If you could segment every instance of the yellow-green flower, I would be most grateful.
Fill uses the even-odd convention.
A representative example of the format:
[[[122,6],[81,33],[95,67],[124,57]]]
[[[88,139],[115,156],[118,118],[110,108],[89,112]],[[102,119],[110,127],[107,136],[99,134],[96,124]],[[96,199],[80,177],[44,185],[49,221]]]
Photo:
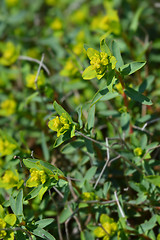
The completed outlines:
[[[62,30],[63,26],[62,22],[59,18],[55,18],[53,21],[53,23],[52,21],[50,25],[51,29],[53,29],[54,31],[58,31]]]
[[[117,60],[116,59],[114,56],[110,56],[106,53],[104,52],[100,52],[92,48],[88,48],[87,51],[87,55],[90,60],[90,63],[91,65],[85,69],[82,75],[83,78],[88,80],[96,77],[99,79],[100,79],[105,75],[106,71],[110,70],[115,68]]]
[[[27,180],[26,185],[28,187],[37,187],[37,186],[45,183],[47,179],[47,176],[44,170],[38,170],[34,168],[31,168],[30,171],[31,175],[29,179]]]
[[[12,154],[12,153],[17,147],[18,146],[7,139],[7,138],[3,136],[4,137],[0,137],[0,156],[3,157],[1,156],[6,156]]]
[[[45,0],[45,3],[49,6],[55,6],[56,2],[56,0]]]
[[[12,170],[6,170],[4,174],[0,179],[0,187],[2,188],[9,189],[14,187],[18,187],[18,188],[23,184],[23,180],[19,181],[19,176],[17,171],[15,172],[10,171]]]
[[[0,229],[4,229],[6,227],[6,223],[1,217],[0,219]],[[3,239],[7,234],[8,233],[4,230],[0,230],[0,239]]]
[[[0,115],[3,116],[9,116],[15,113],[16,108],[16,104],[15,100],[11,99],[8,99],[4,100],[2,103],[1,101],[0,108]]]
[[[97,237],[102,238],[103,236],[103,240],[109,240],[111,236],[112,236],[116,233],[117,229],[117,224],[118,223],[114,222],[113,218],[111,218],[107,215],[106,214],[102,214],[100,217],[100,222],[102,226],[103,227],[97,227],[94,231],[94,235]]]
[[[8,7],[12,7],[17,5],[19,1],[20,0],[5,0],[5,2]]]
[[[82,199],[86,201],[89,201],[98,199],[98,198],[95,194],[94,192],[84,192],[82,195]]]
[[[60,75],[63,76],[67,77],[71,77],[76,75],[78,71],[78,69],[76,65],[73,61],[72,59],[68,59],[66,63],[65,64],[64,68],[61,70]]]
[[[134,149],[134,152],[135,156],[141,156],[143,152],[143,150],[139,147],[138,147]]]
[[[66,113],[62,113],[62,114],[59,118],[58,116],[55,118],[49,121],[48,126],[48,127],[54,131],[58,132],[57,133],[57,137],[59,137],[61,135],[62,135],[70,129],[71,123],[71,122]]]
[[[36,86],[35,80],[36,78],[37,73],[32,74],[28,74],[26,77],[26,85],[28,88],[32,88],[32,89],[36,90],[37,87],[38,85],[38,89],[39,88],[44,85],[45,81],[45,78],[42,71],[41,73],[38,77],[37,82],[37,86]]]
[[[6,43],[0,43],[0,51],[1,55],[0,60],[0,64],[5,65],[3,66],[8,66],[14,63],[17,59],[19,55],[20,48],[16,46],[11,42],[10,41]]]

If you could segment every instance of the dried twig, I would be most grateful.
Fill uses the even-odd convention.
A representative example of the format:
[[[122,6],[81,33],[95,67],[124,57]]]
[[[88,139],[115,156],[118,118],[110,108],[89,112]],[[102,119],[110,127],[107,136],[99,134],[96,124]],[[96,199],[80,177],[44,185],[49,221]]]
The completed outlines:
[[[31,62],[35,62],[39,64],[40,64],[40,61],[36,59],[26,56],[19,56],[18,59],[21,60],[26,60]],[[48,75],[50,75],[50,71],[49,70],[43,62],[41,66],[44,70],[45,70]]]

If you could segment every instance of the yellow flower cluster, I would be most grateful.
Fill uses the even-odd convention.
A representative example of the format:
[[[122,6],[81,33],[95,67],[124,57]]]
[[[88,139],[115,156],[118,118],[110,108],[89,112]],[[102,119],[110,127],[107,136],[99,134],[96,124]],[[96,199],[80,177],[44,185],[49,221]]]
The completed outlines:
[[[95,193],[94,192],[84,192],[82,195],[82,199],[86,201],[95,200],[99,198],[95,195]]]
[[[4,100],[2,103],[1,101],[0,108],[0,115],[3,116],[9,116],[15,113],[16,107],[16,102],[12,99],[8,99]]]
[[[143,150],[139,147],[138,147],[134,149],[134,152],[135,156],[141,156],[143,152]]]
[[[100,217],[100,222],[102,226],[103,227],[97,227],[94,231],[94,235],[97,237],[102,238],[103,236],[103,240],[108,240],[116,233],[118,226],[117,228],[117,224],[118,223],[114,222],[113,218],[111,218],[107,215],[106,214],[102,214]]]
[[[0,229],[4,229],[6,227],[6,223],[1,217],[0,219]],[[3,239],[7,234],[8,233],[4,230],[0,230],[0,239]]]
[[[26,185],[28,187],[37,187],[37,186],[45,183],[47,179],[47,176],[44,170],[38,170],[34,168],[31,168],[30,171],[31,175],[29,179],[27,180]]]
[[[5,2],[8,7],[12,7],[17,5],[19,1],[20,0],[5,0]]]
[[[28,74],[26,77],[26,85],[28,88],[32,88],[32,89],[36,90],[36,85],[35,81],[37,73],[33,73],[35,74]],[[37,84],[38,88],[44,85],[45,81],[45,79],[43,73],[41,73],[38,77]]]
[[[15,173],[10,170],[6,170],[5,174],[1,177],[0,182],[1,187],[6,188],[4,189],[9,189],[17,186],[19,182],[19,177],[17,172],[15,172]]]
[[[49,121],[48,126],[48,127],[54,131],[58,132],[57,133],[57,137],[59,137],[59,136],[64,134],[64,133],[70,129],[71,122],[70,121],[66,113],[62,113],[62,114],[59,118],[58,116],[55,118]]]
[[[45,3],[49,6],[53,6],[57,3],[56,0],[45,0]]]
[[[9,41],[10,42],[5,43],[1,43],[0,46],[0,51],[1,55],[0,60],[0,64],[5,65],[3,66],[8,66],[14,63],[17,59],[19,55],[19,49],[20,51],[19,47],[16,47],[13,43]]]
[[[94,71],[95,69],[98,74],[103,74],[104,70],[105,71],[107,64],[108,66],[109,60],[108,62],[108,57],[107,53],[101,52],[100,53],[96,53],[92,56],[90,58],[90,63],[93,67]]]
[[[78,69],[75,64],[71,59],[68,59],[63,69],[61,70],[60,75],[63,76],[67,77],[71,77],[76,75],[78,71]]]
[[[50,25],[51,29],[53,29],[54,31],[58,31],[62,30],[63,26],[62,22],[59,18],[55,18],[53,21],[53,23],[52,21]]]
[[[2,138],[1,136],[0,141],[0,156],[3,157],[1,156],[6,156],[12,154],[13,151],[17,148],[16,144],[13,143],[6,138],[4,137]]]

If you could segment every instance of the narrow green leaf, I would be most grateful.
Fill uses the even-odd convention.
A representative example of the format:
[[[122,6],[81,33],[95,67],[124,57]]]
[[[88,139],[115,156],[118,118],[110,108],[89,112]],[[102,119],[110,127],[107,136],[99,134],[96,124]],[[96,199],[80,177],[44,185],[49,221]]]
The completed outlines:
[[[71,139],[71,133],[72,132],[68,131],[66,132],[62,135],[59,136],[56,140],[53,146],[53,148],[55,148],[59,146],[64,142],[70,139]]]
[[[18,215],[22,216],[23,214],[23,189],[21,189],[18,194],[16,198],[16,215]]]
[[[37,197],[42,187],[42,185],[39,185],[39,186],[35,188],[30,192],[28,194],[25,198],[25,200],[29,200],[34,198]]]
[[[92,130],[93,126],[94,128],[95,114],[95,105],[92,105],[89,110],[88,114],[87,123],[87,127],[89,131]]]
[[[112,45],[112,49],[113,55],[116,59],[117,61],[116,65],[116,69],[117,69],[124,65],[124,64],[121,54],[119,47],[116,41],[114,40],[113,39]]]
[[[134,16],[131,23],[130,28],[131,31],[134,32],[136,31],[138,27],[139,21],[140,16],[144,8],[142,7],[138,8],[138,9],[134,15]]]
[[[100,47],[101,51],[107,53],[109,57],[110,55],[111,57],[111,52],[105,41],[105,39],[102,39],[100,43]]]
[[[45,160],[48,161],[49,161],[50,156],[49,153],[49,149],[46,142],[46,137],[43,131],[41,134],[41,141],[42,149],[44,157]]]
[[[87,180],[88,181],[92,179],[95,174],[97,170],[97,167],[95,166],[91,167],[86,173],[85,178],[84,176],[85,180]]]
[[[28,168],[35,168],[39,170],[43,170],[50,174],[51,173],[55,173],[55,172],[59,174],[59,175],[63,175],[63,172],[59,169],[53,165],[50,164],[50,163],[37,159],[31,159],[27,158],[29,159],[23,159],[23,161],[24,165]]]
[[[68,206],[64,208],[60,215],[59,222],[60,220],[60,224],[65,222],[72,214],[71,210]]]
[[[152,105],[152,101],[150,99],[143,95],[139,92],[135,90],[132,88],[127,87],[129,88],[125,89],[125,92],[128,97],[129,97],[133,100],[142,103],[140,104],[148,105]]]
[[[65,112],[65,109],[55,101],[54,100],[53,106],[56,112],[57,112],[61,117],[62,113],[68,114],[67,115],[71,123],[73,122],[72,118],[70,116],[66,110]]]
[[[33,235],[37,236],[45,240],[45,239],[49,240],[47,239],[52,240],[56,240],[53,236],[42,228],[38,228],[40,227],[37,228],[29,231],[32,233],[33,233]]]
[[[142,68],[146,63],[147,62],[138,62],[134,61],[136,62],[132,62],[124,65],[119,68],[120,71],[122,75],[130,75]]]
[[[97,92],[94,96],[92,100],[91,105],[92,106],[97,103],[97,102],[101,100],[102,101],[106,101],[114,98],[120,95],[116,92],[110,93],[108,89],[108,87],[106,87],[102,89]]]
[[[82,106],[81,106],[79,107],[78,107],[76,111],[77,111],[78,115],[78,121],[80,128],[80,130],[83,126],[82,115]]]
[[[16,215],[16,201],[12,195],[11,195],[9,200],[11,208],[14,214]]]
[[[156,175],[149,175],[151,176],[146,176],[145,179],[149,182],[155,185],[156,186],[160,187],[160,176]]]
[[[115,76],[115,70],[110,70],[107,74],[107,87],[110,93],[114,92],[113,91],[112,89],[114,84],[115,84],[115,83],[117,79]]]
[[[54,221],[56,221],[52,218],[45,218],[47,219],[42,219],[38,221],[35,222],[35,225],[38,225],[39,228],[43,228],[49,225]]]

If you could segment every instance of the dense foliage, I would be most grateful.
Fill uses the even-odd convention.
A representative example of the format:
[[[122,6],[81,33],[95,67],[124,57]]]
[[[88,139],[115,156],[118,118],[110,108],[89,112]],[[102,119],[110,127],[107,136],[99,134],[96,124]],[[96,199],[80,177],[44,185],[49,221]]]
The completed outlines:
[[[17,240],[33,239],[66,240],[72,239],[91,240],[101,239],[106,240],[126,239],[147,240],[160,240],[160,217],[159,213],[160,193],[159,158],[160,124],[160,72],[159,68],[160,54],[160,27],[159,23],[160,5],[157,1],[145,0],[138,1],[130,0],[78,0],[74,1],[68,0],[1,0],[0,7],[0,182],[0,239]]]

